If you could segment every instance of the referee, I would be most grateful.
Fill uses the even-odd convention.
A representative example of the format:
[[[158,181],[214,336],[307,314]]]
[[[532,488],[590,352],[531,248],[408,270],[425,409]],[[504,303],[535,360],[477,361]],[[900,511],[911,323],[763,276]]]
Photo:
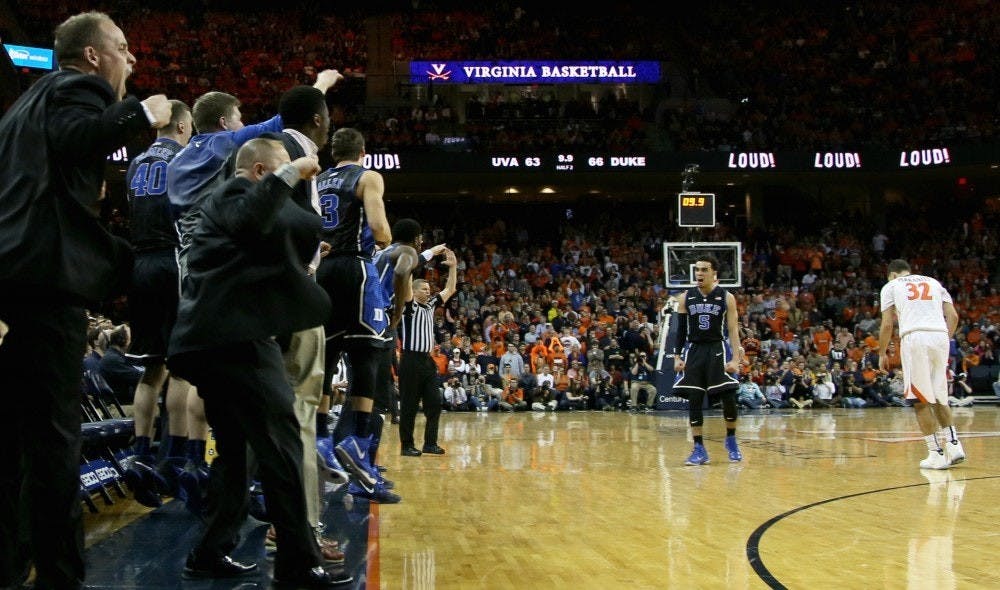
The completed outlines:
[[[446,452],[437,443],[439,420],[442,406],[436,367],[430,353],[435,343],[434,334],[434,315],[437,308],[444,305],[456,291],[457,275],[456,256],[452,250],[446,248],[444,263],[449,268],[447,281],[444,289],[432,297],[429,283],[423,279],[416,279],[407,285],[410,293],[397,293],[397,298],[404,302],[400,327],[402,350],[399,369],[400,413],[399,434],[403,456],[419,456],[423,453],[441,455]],[[422,402],[426,423],[422,451],[416,448],[414,442],[414,425],[418,406]]]

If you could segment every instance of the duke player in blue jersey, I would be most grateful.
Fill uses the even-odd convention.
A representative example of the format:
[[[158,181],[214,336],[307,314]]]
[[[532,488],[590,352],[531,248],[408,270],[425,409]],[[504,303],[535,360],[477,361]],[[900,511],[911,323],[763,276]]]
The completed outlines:
[[[326,383],[333,374],[341,350],[347,353],[350,375],[348,403],[353,432],[337,442],[335,451],[341,462],[367,494],[385,493],[384,486],[369,456],[373,439],[370,424],[377,388],[378,364],[384,348],[391,345],[387,335],[389,320],[385,313],[388,305],[373,259],[377,248],[386,248],[391,242],[391,233],[383,202],[384,182],[380,173],[364,168],[365,145],[363,135],[353,128],[340,128],[331,137],[331,152],[335,166],[316,177],[323,228],[323,240],[330,245],[330,252],[322,261],[316,275],[317,281],[327,292],[332,302],[332,312],[326,326]]]
[[[166,166],[190,140],[193,129],[191,109],[181,101],[171,99],[171,122],[158,130],[156,140],[130,163],[126,176],[127,195],[130,208],[130,241],[135,253],[132,280],[127,299],[132,337],[131,356],[137,356],[146,370],[136,389],[134,403],[136,465],[126,473],[126,479],[141,504],[158,507],[161,502],[156,486],[162,491],[164,482],[147,469],[153,461],[150,451],[157,400],[168,375],[165,365],[167,343],[176,318],[180,292],[176,253],[179,244],[166,187]],[[169,438],[164,438],[166,449],[164,457],[183,457],[188,434],[186,407],[190,385],[182,379],[171,376],[167,389],[166,399]],[[170,469],[161,468],[161,472],[169,475]]]
[[[725,446],[731,462],[742,461],[742,456],[736,441],[737,405],[736,398],[739,382],[732,375],[738,372],[744,354],[740,345],[735,296],[718,286],[717,274],[719,263],[713,255],[705,255],[698,258],[695,265],[696,287],[689,289],[678,297],[676,319],[678,327],[677,340],[674,349],[674,370],[676,374],[673,392],[689,400],[689,420],[694,440],[694,449],[684,464],[691,465],[707,464],[709,459],[702,437],[703,415],[702,407],[706,393],[720,394],[726,426]]]

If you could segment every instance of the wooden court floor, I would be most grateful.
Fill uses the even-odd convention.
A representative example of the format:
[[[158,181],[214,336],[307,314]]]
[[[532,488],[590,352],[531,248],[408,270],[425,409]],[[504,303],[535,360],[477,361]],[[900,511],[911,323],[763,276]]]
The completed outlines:
[[[997,527],[1000,497],[1000,407],[954,408],[955,420],[969,460],[945,472],[920,471],[916,464],[927,455],[911,409],[766,410],[741,414],[738,430],[745,461],[729,464],[723,448],[723,422],[717,410],[706,415],[705,436],[711,463],[697,468],[682,465],[691,448],[685,412],[638,414],[589,412],[496,414],[450,413],[442,417],[440,443],[448,452],[447,456],[399,457],[394,426],[387,425],[380,459],[404,500],[398,505],[367,505],[341,493],[328,496],[335,520],[364,512],[362,540],[355,540],[346,564],[358,572],[355,588],[391,589],[538,588],[597,589],[740,588],[1000,588],[1000,531]],[[137,516],[126,511],[88,517],[88,538],[95,550],[114,553],[102,539]],[[166,582],[155,587],[190,587]],[[101,582],[100,587],[132,587]]]

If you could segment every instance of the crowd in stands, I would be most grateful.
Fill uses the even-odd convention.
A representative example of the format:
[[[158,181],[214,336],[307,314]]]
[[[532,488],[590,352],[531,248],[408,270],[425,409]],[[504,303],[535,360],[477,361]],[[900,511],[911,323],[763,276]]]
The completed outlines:
[[[989,2],[966,0],[946,3],[922,1],[905,8],[885,0],[817,6],[789,2],[768,8],[748,5],[690,5],[667,18],[652,18],[640,4],[592,13],[573,5],[531,6],[502,2],[473,9],[453,2],[426,2],[374,14],[390,38],[370,41],[361,8],[325,8],[314,2],[295,2],[278,10],[233,10],[224,2],[181,2],[168,10],[129,0],[108,1],[95,6],[110,12],[128,30],[142,30],[134,49],[141,63],[131,84],[138,95],[161,91],[187,102],[211,88],[239,88],[247,121],[271,116],[279,92],[293,83],[309,79],[316,69],[333,65],[349,77],[369,71],[368,54],[389,52],[394,60],[619,59],[656,60],[674,65],[673,73],[641,100],[625,89],[610,89],[600,96],[559,97],[545,88],[486,88],[473,98],[443,98],[433,92],[404,106],[367,107],[348,103],[335,114],[335,124],[359,127],[376,147],[387,149],[443,145],[443,137],[460,137],[466,149],[583,147],[604,150],[691,151],[849,149],[861,146],[920,147],[930,142],[993,142],[997,136],[997,46],[998,15]],[[16,4],[21,26],[44,45],[60,16],[47,1],[26,0]],[[76,0],[66,3],[65,11],[92,8],[92,3]]]
[[[357,13],[340,6],[335,10],[311,10],[303,4],[292,10],[233,10],[194,1],[183,1],[167,6],[156,6],[133,0],[119,0],[94,3],[75,0],[61,4],[59,12],[53,10],[52,4],[43,0],[27,0],[17,5],[22,22],[42,44],[50,43],[52,27],[68,14],[90,9],[107,11],[125,31],[134,31],[131,50],[140,62],[130,81],[135,93],[142,95],[162,92],[189,105],[201,94],[214,89],[238,89],[249,120],[274,115],[280,94],[289,87],[314,80],[317,73],[335,63],[342,73],[351,76],[364,73],[367,63],[367,42],[362,19]]]
[[[335,124],[359,126],[373,149],[437,145],[445,134],[462,135],[470,148],[584,146],[626,149],[644,143],[677,150],[910,145],[931,140],[996,140],[997,12],[987,2],[963,0],[950,3],[919,2],[905,10],[889,2],[822,6],[789,4],[778,9],[691,6],[664,23],[627,9],[604,11],[599,19],[585,13],[500,3],[483,9],[453,8],[446,2],[378,16],[389,21],[394,59],[655,59],[675,61],[688,76],[682,101],[642,104],[613,91],[597,100],[560,101],[551,94],[493,92],[459,106],[437,101],[384,110],[348,109]],[[524,406],[600,406],[601,369],[631,406],[640,403],[629,373],[642,352],[655,359],[661,311],[670,294],[663,281],[662,243],[671,231],[650,220],[566,222],[558,231],[532,242],[523,228],[467,219],[435,230],[435,243],[446,241],[458,249],[461,289],[440,320],[440,359],[456,348],[478,375],[461,378],[467,394],[492,363],[505,390],[502,356],[512,343],[527,372],[552,371],[556,397],[521,386]],[[963,322],[953,350],[955,373],[997,363],[998,284],[996,219],[978,215],[957,227],[912,229],[913,219],[900,218],[880,238],[870,225],[828,223],[819,233],[773,224],[740,235],[720,229],[710,239],[744,242],[743,286],[737,293],[745,338],[759,344],[744,374],[763,389],[785,360],[830,373],[856,362],[856,383],[868,384],[884,262],[891,253],[907,257],[920,271],[939,277],[955,298]],[[235,12],[199,2],[182,2],[166,11],[136,1],[97,3],[73,0],[64,4],[66,13],[93,7],[111,12],[127,30],[142,30],[133,48],[141,63],[131,81],[136,92],[159,90],[188,102],[209,89],[238,90],[248,122],[272,112],[280,92],[334,62],[346,73],[365,72],[371,48],[361,12],[316,9],[316,3],[296,3],[287,10]],[[61,17],[43,0],[25,0],[16,4],[19,23],[42,40]],[[729,113],[700,111],[698,97],[726,97],[735,108]],[[678,92],[664,84],[655,94],[664,101]],[[591,361],[598,350],[603,357],[595,374]],[[519,406],[499,399],[488,407]],[[579,351],[565,344],[571,338],[579,341]]]
[[[459,256],[459,291],[437,319],[435,354],[447,409],[500,409],[639,408],[650,403],[660,339],[661,311],[674,290],[664,285],[661,241],[677,240],[676,229],[665,228],[655,219],[626,216],[618,220],[574,220],[537,239],[496,219],[478,218],[465,211],[452,223],[432,229],[434,242],[448,242]],[[879,290],[885,280],[885,264],[891,257],[906,256],[920,271],[939,277],[953,295],[962,321],[951,352],[954,375],[966,374],[972,365],[997,365],[996,347],[1000,344],[1000,297],[996,288],[1000,267],[995,254],[1000,236],[990,218],[977,215],[970,222],[943,227],[920,240],[905,240],[905,227],[886,236],[868,226],[847,226],[833,222],[813,237],[797,237],[792,226],[773,226],[740,236],[723,227],[713,240],[743,242],[743,287],[735,289],[748,363],[741,368],[742,378],[765,393],[768,386],[782,386],[782,402],[762,401],[766,405],[880,407],[902,404],[898,342],[891,347],[889,372],[878,368]],[[433,284],[439,277],[433,265],[428,271]],[[971,393],[961,388],[959,398]]]
[[[769,7],[730,4],[685,6],[666,21],[629,10],[602,10],[599,19],[579,8],[547,8],[499,3],[483,11],[458,10],[399,15],[392,47],[397,59],[652,59],[675,63],[684,74],[684,81],[667,81],[661,97],[680,96],[682,101],[657,101],[641,107],[620,97],[607,99],[619,108],[591,108],[590,117],[617,123],[616,129],[638,131],[651,146],[683,151],[747,149],[780,149],[849,148],[861,145],[912,146],[931,141],[993,141],[997,130],[995,80],[1000,65],[995,54],[998,14],[987,2],[965,0],[951,3],[921,2],[905,7],[889,2],[864,2],[818,6],[792,3]],[[503,109],[489,121],[514,123],[540,117],[529,108]],[[550,103],[544,118],[564,125],[576,119],[563,113],[558,103]],[[730,109],[705,109],[702,97],[725,98]],[[513,131],[533,142],[531,126]],[[489,105],[508,97],[497,95],[484,101]],[[684,89],[668,87],[683,83]]]

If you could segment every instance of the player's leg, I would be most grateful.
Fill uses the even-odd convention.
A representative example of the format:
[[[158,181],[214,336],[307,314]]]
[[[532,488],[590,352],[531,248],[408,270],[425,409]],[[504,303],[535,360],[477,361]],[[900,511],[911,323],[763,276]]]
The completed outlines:
[[[709,463],[709,457],[703,443],[703,406],[706,393],[703,389],[689,388],[686,392],[689,402],[689,425],[694,443],[692,452],[684,463],[687,465],[701,465]]]
[[[937,436],[938,424],[937,416],[932,406],[938,405],[931,377],[930,360],[926,344],[921,337],[922,332],[913,332],[904,336],[900,344],[900,354],[904,375],[904,389],[907,399],[912,399],[917,421],[928,450],[928,456],[919,463],[920,469],[945,469],[950,467],[950,462],[940,444]],[[947,403],[945,396],[945,408]]]
[[[723,409],[723,414],[726,430],[725,446],[731,462],[737,462],[741,461],[743,457],[738,445],[736,437],[736,430],[738,418],[738,409],[736,401],[736,390],[729,389],[720,393]]]
[[[133,412],[135,436],[135,453],[139,456],[147,456],[151,454],[151,447],[158,399],[168,373],[162,361],[148,361],[145,366],[145,371],[136,389],[133,404]]]
[[[947,368],[949,353],[949,341],[944,333],[928,333],[923,336],[930,340],[928,344],[928,354],[930,366],[930,377],[937,401],[932,407],[938,426],[938,438],[950,465],[955,465],[964,461],[966,456],[953,421],[952,412],[948,404]]]
[[[350,380],[347,399],[351,411],[344,410],[336,431],[343,432],[353,422],[353,432],[344,436],[336,445],[335,452],[342,466],[356,478],[366,492],[372,493],[378,481],[378,472],[371,465],[369,456],[373,439],[370,432],[370,419],[373,407],[373,393],[376,389],[378,354],[378,350],[367,345],[358,345],[349,349],[347,355],[350,368]]]
[[[168,460],[174,458],[184,457],[188,436],[188,417],[187,408],[190,391],[192,387],[187,381],[172,375],[168,378],[165,402],[167,417],[167,448],[165,456]]]
[[[712,355],[709,379],[711,383],[707,390],[711,392],[719,392],[723,410],[723,414],[726,430],[725,447],[731,462],[740,462],[743,457],[737,443],[736,434],[736,429],[738,417],[738,408],[736,400],[739,385],[737,379],[726,372],[726,363],[732,359],[732,351],[727,343],[720,343],[714,347],[716,353]],[[724,354],[716,356],[719,350]]]

